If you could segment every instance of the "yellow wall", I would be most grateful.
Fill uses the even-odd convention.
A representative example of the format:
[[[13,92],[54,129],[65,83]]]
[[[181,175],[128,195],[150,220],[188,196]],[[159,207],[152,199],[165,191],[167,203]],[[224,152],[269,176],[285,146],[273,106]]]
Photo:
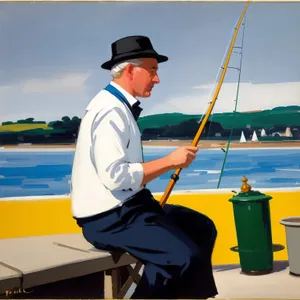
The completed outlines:
[[[31,201],[27,200],[0,201],[0,238],[7,238],[53,234],[70,233],[76,233],[80,231],[71,215],[70,199],[43,200],[45,199]],[[230,251],[230,247],[237,245],[232,205],[228,200],[233,194],[194,194],[178,195],[174,193],[168,200],[168,203],[175,204],[181,204],[199,211],[209,216],[215,223],[218,230],[218,237],[213,257],[213,264],[222,264],[239,263],[238,253]],[[284,217],[296,215],[300,215],[300,192],[277,192],[266,193],[274,197],[270,202],[273,240],[273,244],[283,244],[286,248],[285,231],[284,226],[278,223]],[[287,249],[282,251],[273,253],[276,260],[287,259]],[[159,200],[161,196],[155,196]]]

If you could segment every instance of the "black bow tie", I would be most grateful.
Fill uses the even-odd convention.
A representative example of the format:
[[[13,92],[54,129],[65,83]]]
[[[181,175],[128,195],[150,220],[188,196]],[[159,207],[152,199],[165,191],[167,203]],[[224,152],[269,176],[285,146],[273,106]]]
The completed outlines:
[[[139,106],[141,104],[140,101],[137,101],[137,102],[133,104],[131,108],[132,108],[132,111],[136,121],[137,121],[143,109]]]

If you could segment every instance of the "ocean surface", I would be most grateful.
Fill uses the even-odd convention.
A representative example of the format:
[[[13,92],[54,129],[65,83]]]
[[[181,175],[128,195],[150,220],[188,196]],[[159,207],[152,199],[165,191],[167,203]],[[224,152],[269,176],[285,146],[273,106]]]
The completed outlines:
[[[0,148],[0,197],[32,196],[47,195],[61,195],[70,193],[70,180],[74,150],[67,150],[21,151],[10,151]],[[291,187],[300,187],[300,148],[269,149],[231,149],[228,154],[226,163],[222,177],[220,188],[239,188],[242,184],[241,180],[244,175],[249,179],[248,183],[255,189],[266,188]],[[179,179],[172,190],[211,189],[217,188],[225,153],[219,149],[200,149],[195,160],[189,168],[181,171]],[[144,147],[144,157],[145,161],[153,160],[168,154],[176,148],[173,147]],[[164,192],[173,172],[168,172],[147,185],[152,192]]]

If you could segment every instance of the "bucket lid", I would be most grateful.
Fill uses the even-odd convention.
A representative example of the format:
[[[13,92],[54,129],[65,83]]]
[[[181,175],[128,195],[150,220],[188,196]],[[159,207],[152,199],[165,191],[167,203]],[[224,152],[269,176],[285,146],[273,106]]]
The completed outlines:
[[[264,201],[268,201],[272,199],[273,198],[269,195],[267,195],[258,191],[251,191],[247,192],[241,192],[229,199],[230,202],[243,202]]]

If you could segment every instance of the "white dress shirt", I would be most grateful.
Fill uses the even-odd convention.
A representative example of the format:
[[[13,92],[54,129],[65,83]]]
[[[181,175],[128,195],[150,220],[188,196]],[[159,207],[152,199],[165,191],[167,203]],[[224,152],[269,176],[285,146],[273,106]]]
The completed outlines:
[[[143,168],[141,164],[143,157],[141,139],[141,134],[136,122],[131,112],[127,106],[106,90],[101,90],[91,101],[86,108],[86,112],[81,122],[77,142],[74,158],[71,180],[71,190],[72,212],[74,217],[86,217],[98,214],[120,205],[142,189],[141,185],[143,177]],[[117,88],[126,98],[131,105],[137,101],[135,98],[115,83],[111,82],[110,84]]]

